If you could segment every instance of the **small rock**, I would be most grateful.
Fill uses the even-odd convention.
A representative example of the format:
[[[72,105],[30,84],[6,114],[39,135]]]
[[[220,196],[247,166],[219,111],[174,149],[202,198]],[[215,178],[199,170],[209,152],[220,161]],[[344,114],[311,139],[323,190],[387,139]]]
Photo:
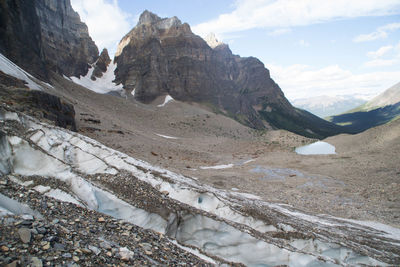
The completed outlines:
[[[33,221],[31,220],[23,220],[23,221],[19,223],[22,225],[27,226],[31,226]]]
[[[34,257],[31,259],[31,265],[29,266],[34,267],[42,267],[43,265],[42,260],[38,259],[40,258]]]
[[[23,243],[25,243],[25,244],[30,242],[31,240],[31,233],[30,229],[26,228],[20,228],[18,231],[19,236]]]
[[[121,260],[125,261],[129,261],[134,256],[134,252],[130,251],[129,249],[125,247],[121,247],[120,249],[119,247],[119,253]]]
[[[44,250],[46,250],[50,249],[50,243],[49,242],[41,248]]]
[[[104,217],[100,217],[99,219],[98,217],[98,222],[105,222],[105,221]]]
[[[48,231],[43,227],[39,227],[37,228],[36,229],[39,234],[44,234]]]
[[[0,248],[2,252],[8,252],[9,250],[9,248],[8,247],[3,245],[4,246],[0,246],[2,247]]]
[[[107,249],[111,249],[111,245],[107,242],[101,242],[100,245],[101,248]]]
[[[146,251],[151,251],[152,249],[152,245],[148,243],[141,243],[140,246]]]
[[[34,219],[34,217],[33,216],[28,214],[25,214],[20,217],[24,220],[29,220],[33,221]]]
[[[91,250],[84,248],[82,248],[81,251],[85,254],[90,254],[93,252]]]
[[[89,251],[90,249],[94,254],[99,255],[101,251],[100,250],[100,249],[94,246],[89,245],[88,247]]]
[[[109,257],[113,256],[111,255],[113,254],[109,251],[105,254]]]
[[[65,251],[65,246],[63,244],[55,242],[53,246],[55,250],[61,251]]]
[[[68,258],[72,258],[72,257],[71,253],[65,253],[61,255],[63,256],[61,257]]]
[[[114,224],[108,224],[107,227],[112,229],[116,229],[118,226]]]
[[[80,260],[78,256],[73,256],[72,260],[73,258],[73,261],[78,262]]]

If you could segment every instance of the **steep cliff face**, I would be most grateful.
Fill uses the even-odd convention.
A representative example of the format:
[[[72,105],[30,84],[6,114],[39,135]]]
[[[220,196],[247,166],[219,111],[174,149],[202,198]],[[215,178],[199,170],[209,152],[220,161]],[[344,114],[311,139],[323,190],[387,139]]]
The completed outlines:
[[[96,80],[96,78],[101,78],[103,75],[107,70],[108,65],[110,64],[111,60],[109,56],[108,51],[107,49],[103,49],[99,57],[96,61],[94,65],[94,69],[92,74],[91,77],[92,80]]]
[[[135,98],[141,101],[148,102],[163,94],[169,94],[175,99],[183,101],[190,101],[201,102],[213,105],[228,115],[236,118],[248,125],[255,128],[262,128],[267,124],[262,122],[258,114],[251,106],[252,102],[256,103],[258,101],[250,99],[250,91],[245,97],[240,85],[249,83],[246,69],[242,68],[250,59],[243,59],[232,54],[228,46],[220,45],[213,49],[201,38],[192,33],[188,24],[182,24],[177,17],[162,19],[146,10],[141,16],[137,26],[122,39],[115,60],[118,65],[116,72],[117,82],[122,82],[125,89],[129,91],[135,89]],[[269,75],[262,78],[270,81]],[[278,90],[278,94],[282,94],[276,86],[273,90]],[[262,67],[262,63],[253,58]]]
[[[13,61],[39,78],[46,80],[48,71],[54,71],[67,76],[77,76],[86,74],[88,69],[88,63],[93,63],[98,57],[98,48],[89,36],[87,26],[81,22],[79,16],[72,8],[69,0],[0,0],[0,52]]]
[[[145,11],[140,17],[138,24],[120,42],[115,59],[117,63],[116,76],[116,82],[122,83],[127,91],[135,90],[135,99],[144,102],[150,102],[160,95],[170,94],[174,99],[185,101],[193,101],[211,105],[231,117],[251,127],[259,129],[270,127],[282,128],[302,134],[314,137],[321,137],[340,132],[339,128],[300,110],[295,109],[287,100],[279,87],[270,77],[269,72],[259,60],[253,57],[243,58],[232,54],[228,46],[217,41],[213,35],[208,38],[211,48],[206,41],[191,32],[189,25],[176,18],[161,18],[151,12]],[[298,120],[308,122],[306,126],[298,125]],[[325,130],[326,125],[331,129]]]
[[[0,52],[19,66],[26,70],[28,70],[37,77],[43,80],[47,79],[46,69],[42,55],[42,49],[41,30],[40,23],[35,11],[35,1],[27,0],[0,0]]]

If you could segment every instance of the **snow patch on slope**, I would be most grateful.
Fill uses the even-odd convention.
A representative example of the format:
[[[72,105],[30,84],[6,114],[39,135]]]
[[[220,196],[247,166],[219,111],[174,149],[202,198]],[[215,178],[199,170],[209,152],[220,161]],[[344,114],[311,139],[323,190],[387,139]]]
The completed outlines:
[[[15,64],[3,55],[0,52],[0,71],[1,71],[9,75],[21,80],[25,81],[30,89],[39,90],[43,90],[43,88],[31,79],[33,76],[22,69]]]
[[[223,165],[209,166],[201,166],[198,168],[206,170],[207,169],[224,169],[231,168],[235,165],[233,164],[227,164]]]
[[[155,135],[168,139],[180,139],[177,137],[170,136],[159,134],[155,133],[157,134]]]
[[[111,62],[108,66],[106,71],[101,78],[96,78],[95,82],[91,78],[94,70],[94,66],[90,67],[86,76],[82,76],[78,78],[73,76],[69,78],[73,81],[73,82],[89,89],[97,93],[104,94],[108,93],[112,91],[123,91],[123,84],[116,85],[113,81],[115,80],[115,74],[114,72],[117,67],[117,64]]]
[[[175,100],[169,95],[168,94],[165,98],[164,102],[161,104],[156,106],[159,107],[163,107],[169,102],[173,100]]]

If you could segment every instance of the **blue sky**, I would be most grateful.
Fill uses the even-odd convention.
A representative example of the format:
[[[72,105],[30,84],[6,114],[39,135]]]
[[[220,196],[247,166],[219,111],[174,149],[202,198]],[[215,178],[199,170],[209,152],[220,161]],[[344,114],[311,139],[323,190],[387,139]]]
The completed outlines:
[[[290,100],[322,95],[355,95],[368,98],[377,94],[400,81],[400,0],[224,0],[145,0],[71,0],[74,8],[89,27],[89,32],[99,48],[106,47],[113,53],[119,40],[135,25],[140,14],[146,9],[163,17],[177,16],[181,21],[189,23],[195,33],[203,36],[212,31],[224,42],[228,43],[233,53],[243,56],[253,56],[259,58],[271,72],[271,76],[280,86],[285,94]]]

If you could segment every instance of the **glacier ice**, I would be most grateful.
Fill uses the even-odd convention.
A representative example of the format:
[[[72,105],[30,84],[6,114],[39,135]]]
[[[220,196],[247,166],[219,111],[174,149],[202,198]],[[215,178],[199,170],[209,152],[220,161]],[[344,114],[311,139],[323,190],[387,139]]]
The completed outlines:
[[[0,208],[7,213],[12,214],[20,215],[24,214],[28,214],[36,217],[37,218],[42,219],[43,217],[41,214],[33,210],[27,205],[19,202],[4,195],[0,193]]]
[[[21,122],[28,128],[30,133],[27,137],[3,135],[0,153],[6,155],[9,163],[8,172],[29,176],[38,175],[63,181],[69,189],[66,193],[90,209],[94,209],[119,219],[126,220],[142,227],[154,230],[175,237],[180,243],[197,247],[201,251],[232,261],[241,262],[247,265],[272,265],[287,264],[291,266],[330,266],[337,262],[341,264],[356,263],[381,264],[373,259],[359,254],[336,241],[330,242],[327,237],[310,240],[289,238],[278,242],[273,239],[263,239],[271,233],[286,234],[298,231],[297,224],[310,229],[329,229],[333,231],[342,231],[349,228],[357,232],[371,230],[355,224],[349,226],[338,219],[322,218],[295,211],[281,205],[263,202],[258,197],[242,193],[221,190],[205,185],[199,184],[194,180],[131,157],[107,147],[85,136],[39,122],[25,115]],[[99,174],[118,174],[122,171],[126,171],[152,186],[160,192],[166,191],[169,198],[189,206],[193,209],[192,213],[171,213],[168,220],[161,216],[136,207],[121,199],[105,188],[101,188],[85,178],[86,175]],[[272,223],[257,219],[241,211],[240,207],[245,204],[257,205],[276,215]],[[50,188],[47,193],[52,192],[63,201],[69,201],[67,196]],[[6,152],[10,148],[14,153]],[[295,225],[292,221],[299,221]]]

